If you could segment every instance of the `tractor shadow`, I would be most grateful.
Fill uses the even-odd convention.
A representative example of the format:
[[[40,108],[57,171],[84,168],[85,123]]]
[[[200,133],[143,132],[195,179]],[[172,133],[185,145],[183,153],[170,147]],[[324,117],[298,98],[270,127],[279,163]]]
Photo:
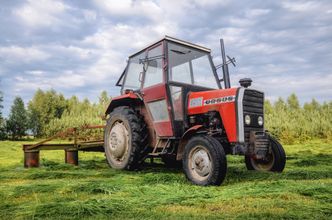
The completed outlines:
[[[160,161],[152,162],[152,163],[148,160],[146,160],[141,166],[139,170],[142,173],[155,173],[159,174],[166,173],[172,174],[173,173],[181,173],[183,172],[182,167],[169,167]]]
[[[331,168],[332,154],[299,155],[294,155],[287,157],[287,160],[285,169],[282,173],[266,172],[255,171],[247,170],[245,166],[244,159],[238,159],[228,161],[228,166],[227,173],[225,181],[223,185],[233,184],[241,182],[255,181],[270,180],[312,180],[325,179],[332,178],[332,166]],[[145,162],[139,171],[142,173],[154,173],[158,175],[161,174],[176,174],[183,173],[182,167],[178,168],[172,168],[168,167],[161,162],[153,163]]]

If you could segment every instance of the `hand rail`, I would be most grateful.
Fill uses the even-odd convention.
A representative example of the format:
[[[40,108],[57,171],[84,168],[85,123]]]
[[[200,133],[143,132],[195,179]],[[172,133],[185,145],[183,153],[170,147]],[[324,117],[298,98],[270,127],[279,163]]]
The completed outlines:
[[[75,127],[66,129],[65,131],[61,131],[54,135],[48,138],[30,146],[26,148],[26,150],[30,150],[36,148],[41,145],[54,139],[60,136],[65,136],[70,134],[74,134],[74,145],[77,146],[77,131],[80,130],[80,131],[90,129],[100,129],[105,127],[105,125],[84,125],[80,127]]]

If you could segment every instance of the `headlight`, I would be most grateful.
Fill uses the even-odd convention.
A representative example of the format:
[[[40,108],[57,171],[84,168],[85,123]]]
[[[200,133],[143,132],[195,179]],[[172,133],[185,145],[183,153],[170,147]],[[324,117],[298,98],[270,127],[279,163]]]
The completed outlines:
[[[251,123],[251,119],[249,115],[245,115],[245,124],[248,125]]]
[[[258,118],[258,125],[262,126],[263,124],[263,118],[264,117],[260,116]]]

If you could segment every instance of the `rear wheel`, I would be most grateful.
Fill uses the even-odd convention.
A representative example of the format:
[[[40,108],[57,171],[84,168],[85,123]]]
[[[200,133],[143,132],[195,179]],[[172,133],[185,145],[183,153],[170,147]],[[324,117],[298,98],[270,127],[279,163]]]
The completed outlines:
[[[266,171],[281,172],[282,172],[285,167],[286,161],[286,155],[284,150],[282,146],[275,138],[269,136],[270,140],[271,148],[271,153],[267,156],[266,160],[257,160],[250,156],[245,156],[245,163],[248,170]]]
[[[206,135],[202,135],[191,138],[185,147],[183,159],[183,168],[187,178],[189,180],[195,184],[204,186],[211,185],[220,185],[224,180],[226,175],[227,167],[226,155],[221,144],[217,140],[212,137]]]
[[[126,106],[122,106],[114,109],[109,118],[106,125],[104,133],[104,147],[105,153],[108,163],[112,168],[119,169],[125,169],[130,170],[137,169],[144,160],[147,154],[148,145],[147,144],[147,133],[146,125],[143,119],[132,109]]]

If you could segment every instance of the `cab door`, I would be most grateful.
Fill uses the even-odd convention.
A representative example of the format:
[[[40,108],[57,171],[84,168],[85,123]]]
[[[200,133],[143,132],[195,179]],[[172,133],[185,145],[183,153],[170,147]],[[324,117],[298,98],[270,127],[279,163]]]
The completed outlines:
[[[146,54],[146,60],[144,64],[145,69],[142,82],[142,87],[141,89],[145,105],[149,112],[153,121],[153,125],[156,132],[157,136],[162,137],[173,137],[173,132],[171,118],[171,109],[167,95],[166,89],[165,78],[165,62],[163,42],[158,44],[151,47],[147,49]]]

